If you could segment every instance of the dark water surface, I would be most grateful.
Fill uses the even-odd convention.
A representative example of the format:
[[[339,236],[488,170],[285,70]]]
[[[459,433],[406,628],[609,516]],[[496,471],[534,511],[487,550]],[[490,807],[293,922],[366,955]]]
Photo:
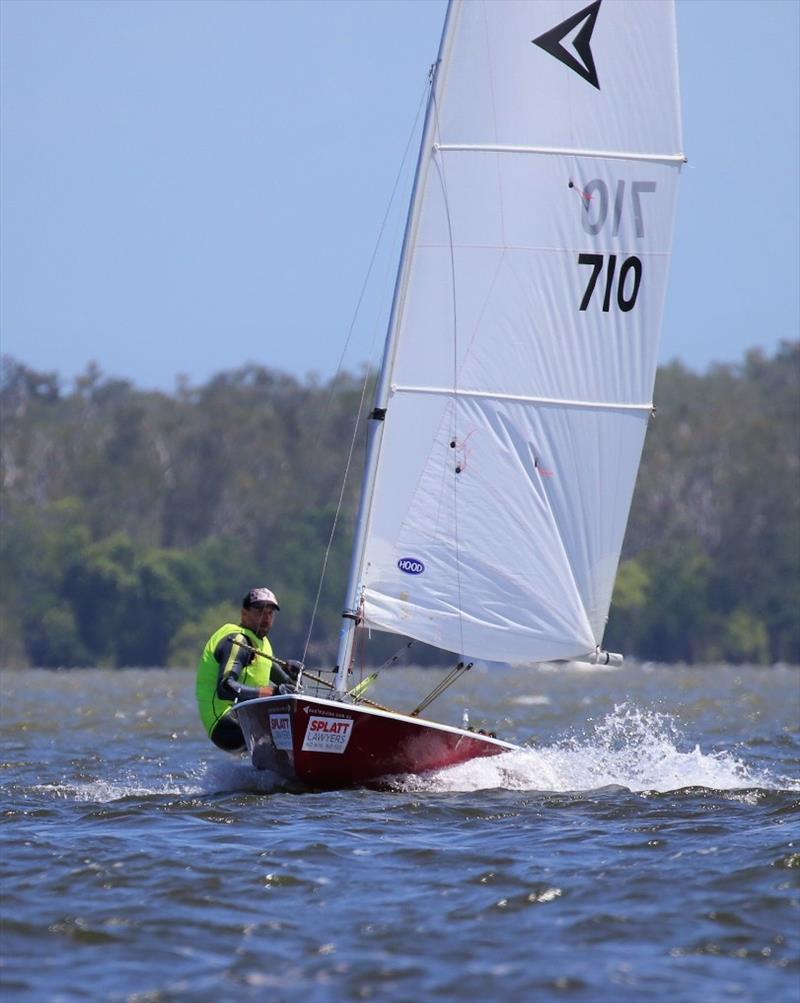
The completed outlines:
[[[294,793],[209,746],[196,721],[189,671],[0,673],[2,754],[2,1000],[11,1001],[213,1001],[466,1000],[688,1003],[800,1000],[800,670],[634,666],[611,672],[520,670],[479,674],[435,706],[439,719],[459,724],[466,705],[473,721],[532,748],[376,792]],[[414,670],[381,677],[374,698],[408,710],[435,681],[431,674]]]

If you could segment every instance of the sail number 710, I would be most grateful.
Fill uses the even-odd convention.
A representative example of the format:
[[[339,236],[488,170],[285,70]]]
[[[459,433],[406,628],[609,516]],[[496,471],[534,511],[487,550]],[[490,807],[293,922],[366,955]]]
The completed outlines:
[[[624,178],[616,181],[613,206],[608,184],[602,179],[594,178],[579,189],[570,177],[569,188],[576,188],[581,196],[582,209],[581,220],[583,229],[594,238],[610,229],[612,236],[617,237],[626,218],[632,216],[632,228],[636,238],[641,240],[645,235],[645,218],[643,196],[656,193],[656,181],[631,181],[629,188],[629,198],[626,198],[627,183]],[[587,311],[596,289],[602,292],[602,311],[608,314],[614,302],[623,313],[632,310],[636,303],[642,279],[642,259],[634,254],[619,260],[617,254],[579,253],[578,265],[590,265],[592,269],[579,307],[580,311]]]
[[[605,255],[592,253],[579,253],[578,260],[579,265],[590,265],[592,269],[579,309],[583,312],[587,310],[600,277],[604,272],[602,312],[609,312],[616,286],[615,301],[620,310],[624,312],[630,311],[635,305],[642,279],[642,262],[635,254],[624,259],[617,270],[618,259],[616,254]]]

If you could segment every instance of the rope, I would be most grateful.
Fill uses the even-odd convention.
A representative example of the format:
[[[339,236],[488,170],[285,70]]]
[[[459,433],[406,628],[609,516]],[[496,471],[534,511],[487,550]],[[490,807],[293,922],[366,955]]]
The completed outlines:
[[[333,380],[324,414],[328,415],[331,409],[336,381],[341,372],[344,360],[369,282],[391,209],[407,160],[413,137],[416,132],[428,87],[426,83],[396,176],[357,302]],[[363,412],[370,372],[367,367],[362,385],[361,395],[355,420],[337,504],[323,559],[319,580],[303,650],[302,661],[305,662],[317,614],[328,563],[340,516],[350,468]]]
[[[436,699],[454,682],[473,666],[472,662],[466,663],[459,661],[446,677],[445,676],[408,716],[414,717],[418,716],[426,707]]]
[[[287,667],[287,662],[284,660],[255,648],[243,641],[235,640],[232,642],[241,648],[250,652],[254,655],[275,663],[283,667]],[[335,686],[331,683],[305,670],[303,676],[324,687],[330,690],[334,690]],[[373,708],[392,713],[399,713],[399,712],[378,703],[369,700],[365,698],[358,698],[356,703],[362,703]]]

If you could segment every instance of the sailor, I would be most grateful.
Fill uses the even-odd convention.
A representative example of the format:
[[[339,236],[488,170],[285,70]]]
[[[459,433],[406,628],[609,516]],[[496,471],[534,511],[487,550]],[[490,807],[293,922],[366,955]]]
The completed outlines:
[[[231,714],[235,702],[294,690],[294,683],[303,666],[300,662],[285,662],[286,671],[270,660],[272,649],[268,636],[276,613],[280,607],[275,595],[268,587],[252,588],[244,597],[239,624],[225,623],[211,636],[205,646],[197,669],[196,694],[201,719],[212,742],[224,751],[237,752],[246,749],[242,730]]]

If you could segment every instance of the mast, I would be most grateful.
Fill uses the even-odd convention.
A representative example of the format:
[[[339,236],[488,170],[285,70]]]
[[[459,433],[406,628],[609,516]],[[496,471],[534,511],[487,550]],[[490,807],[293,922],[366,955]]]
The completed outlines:
[[[432,139],[435,128],[435,98],[437,85],[449,47],[450,31],[454,8],[461,0],[449,0],[436,61],[431,70],[431,80],[424,124],[392,302],[382,363],[376,391],[374,407],[369,417],[367,454],[344,610],[337,660],[336,692],[343,693],[347,688],[347,679],[359,615],[361,581],[365,544],[370,518],[375,479],[388,403],[391,377],[396,352],[397,334],[405,297],[412,251],[419,220],[421,196],[431,161]]]

